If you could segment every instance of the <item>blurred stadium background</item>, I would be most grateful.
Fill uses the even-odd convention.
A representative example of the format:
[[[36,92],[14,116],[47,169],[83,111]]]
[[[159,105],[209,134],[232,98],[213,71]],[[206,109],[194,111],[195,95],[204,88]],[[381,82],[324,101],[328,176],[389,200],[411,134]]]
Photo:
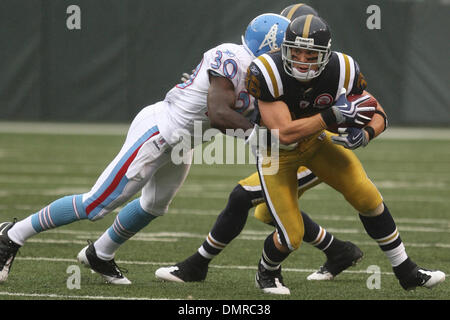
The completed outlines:
[[[118,0],[0,0],[0,221],[24,218],[60,196],[88,190],[99,174],[120,148],[129,123],[142,107],[163,99],[166,92],[179,81],[181,73],[190,71],[196,66],[205,50],[223,42],[240,42],[240,36],[250,20],[261,13],[276,12],[295,2],[283,0],[209,0],[175,1]],[[449,57],[450,0],[338,0],[303,1],[313,6],[330,24],[333,35],[333,50],[345,52],[357,59],[373,93],[388,113],[391,128],[367,148],[356,150],[368,173],[380,189],[395,215],[409,254],[429,268],[439,268],[449,275],[450,177],[450,61]],[[68,290],[66,267],[76,263],[75,256],[88,238],[94,240],[114,221],[114,213],[95,223],[75,223],[30,239],[21,250],[8,281],[0,286],[0,299],[243,299],[277,299],[261,293],[254,288],[254,275],[263,240],[270,229],[250,217],[244,232],[214,261],[206,283],[183,285],[158,282],[153,275],[156,268],[182,260],[200,245],[237,181],[254,171],[254,165],[212,166],[194,165],[185,184],[177,195],[166,218],[158,219],[118,252],[118,262],[125,265],[134,284],[128,288],[105,286],[100,278],[83,268],[81,290]],[[307,244],[286,262],[285,275],[293,294],[285,299],[448,299],[450,291],[449,281],[433,291],[404,292],[400,289],[387,260],[366,233],[351,207],[329,187],[322,185],[308,192],[302,203],[303,208],[338,237],[355,242],[365,253],[364,261],[332,282],[316,283],[305,281],[305,277],[323,263],[324,256]],[[367,268],[372,265],[381,266],[382,290],[367,290]],[[368,29],[366,23],[371,14],[366,11],[371,4],[380,7],[381,29]],[[73,4],[80,9],[80,29],[70,29],[75,24]]]
[[[137,0],[1,0],[0,5],[0,120],[62,121],[69,122],[129,122],[142,107],[163,99],[166,91],[178,82],[181,73],[192,70],[200,60],[203,51],[223,42],[240,42],[240,36],[250,20],[260,13],[277,12],[296,1],[288,0],[237,1],[233,0],[159,1]],[[450,61],[448,57],[450,44],[447,32],[450,28],[450,0],[360,0],[316,0],[302,2],[312,5],[329,22],[333,35],[332,49],[345,52],[357,60],[368,81],[369,89],[379,100],[387,111],[391,125],[406,126],[450,126]],[[380,7],[380,29],[369,29],[366,24],[371,14],[366,11],[371,4]],[[66,23],[73,24],[74,12],[68,9],[72,4],[80,8],[80,29],[70,29]]]

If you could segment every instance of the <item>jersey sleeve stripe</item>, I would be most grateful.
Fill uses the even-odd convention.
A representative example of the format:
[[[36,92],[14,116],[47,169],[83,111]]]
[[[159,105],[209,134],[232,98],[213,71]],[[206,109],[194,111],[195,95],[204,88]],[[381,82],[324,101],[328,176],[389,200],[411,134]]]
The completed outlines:
[[[267,55],[262,55],[255,60],[255,63],[263,73],[265,79],[270,92],[275,99],[280,96],[283,90],[282,85],[281,78],[275,65],[270,57],[264,57]]]
[[[335,100],[337,100],[341,90],[344,86],[345,72],[345,64],[344,59],[342,54],[338,52],[336,52],[337,56],[339,60],[340,71],[339,72],[339,82],[336,93]]]
[[[297,4],[293,6],[289,12],[286,17],[290,20],[291,20],[293,15],[298,8],[304,5],[303,3],[299,3],[301,4]]]
[[[344,61],[345,65],[345,75],[344,86],[346,89],[348,94],[348,91],[349,93],[348,87],[350,75],[350,66],[349,59],[347,55],[343,54]]]
[[[349,81],[347,89],[347,92],[351,92],[353,88],[353,84],[355,79],[355,63],[352,57],[351,56],[347,56],[348,58],[350,69]]]
[[[354,79],[355,79],[355,68],[354,61],[352,57],[345,54],[339,53],[338,54],[338,55],[340,63],[340,81],[339,88],[344,87],[349,94],[352,91]]]

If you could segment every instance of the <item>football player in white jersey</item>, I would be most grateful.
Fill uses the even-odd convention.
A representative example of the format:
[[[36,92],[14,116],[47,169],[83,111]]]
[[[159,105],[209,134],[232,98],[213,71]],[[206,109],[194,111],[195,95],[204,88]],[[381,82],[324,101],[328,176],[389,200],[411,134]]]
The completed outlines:
[[[186,82],[176,86],[168,92],[164,100],[143,108],[132,121],[125,142],[118,154],[102,173],[91,190],[87,193],[67,196],[59,199],[24,219],[15,223],[7,222],[0,224],[0,282],[6,281],[12,264],[18,250],[27,239],[41,232],[84,219],[98,220],[120,206],[126,204],[120,211],[111,227],[98,239],[81,250],[78,255],[78,260],[103,276],[107,282],[118,284],[127,284],[131,283],[123,274],[114,261],[115,252],[124,242],[150,223],[153,219],[166,213],[173,198],[187,176],[190,166],[189,162],[176,164],[171,160],[171,150],[186,137],[185,134],[194,135],[194,124],[201,123],[204,129],[211,126],[223,131],[227,129],[251,129],[254,125],[245,117],[250,115],[253,109],[254,98],[247,93],[245,86],[247,67],[255,57],[280,46],[289,20],[282,16],[274,14],[265,14],[257,17],[250,23],[260,20],[258,37],[244,39],[245,46],[229,43],[220,45],[206,52],[191,78]],[[138,191],[143,191],[140,198],[128,202]]]

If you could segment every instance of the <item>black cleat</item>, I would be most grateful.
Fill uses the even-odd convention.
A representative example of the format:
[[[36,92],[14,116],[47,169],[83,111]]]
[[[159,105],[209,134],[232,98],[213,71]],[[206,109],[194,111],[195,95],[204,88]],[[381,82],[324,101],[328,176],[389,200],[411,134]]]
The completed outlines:
[[[93,243],[87,242],[90,244],[83,248],[78,254],[77,258],[79,262],[94,271],[98,273],[105,279],[107,283],[124,285],[122,284],[132,284],[123,274],[121,269],[117,265],[113,259],[108,261],[100,259],[97,255]]]
[[[207,275],[208,269],[208,264],[195,264],[191,262],[190,258],[188,258],[181,262],[174,265],[175,266],[164,267],[157,269],[155,273],[156,278],[167,281],[184,283],[185,282],[199,282],[205,280]]]
[[[363,259],[363,253],[356,245],[349,241],[346,241],[342,249],[338,254],[328,257],[327,261],[319,269],[319,270],[311,274],[307,278],[307,280],[332,280],[339,274],[343,271],[350,267],[355,265]]]
[[[434,287],[445,280],[445,275],[442,271],[436,270],[429,270],[416,266],[408,275],[399,279],[400,285],[406,290],[412,290],[418,287],[424,287],[430,289]]]
[[[15,243],[8,237],[7,233],[9,229],[13,226],[15,222],[5,222],[0,224],[0,283],[6,281],[10,272],[12,264],[19,249],[21,246]]]
[[[284,285],[283,280],[281,273],[281,265],[278,270],[272,271],[268,270],[264,268],[260,261],[258,267],[258,271],[255,277],[256,286],[266,293],[285,295],[290,295],[290,290]]]

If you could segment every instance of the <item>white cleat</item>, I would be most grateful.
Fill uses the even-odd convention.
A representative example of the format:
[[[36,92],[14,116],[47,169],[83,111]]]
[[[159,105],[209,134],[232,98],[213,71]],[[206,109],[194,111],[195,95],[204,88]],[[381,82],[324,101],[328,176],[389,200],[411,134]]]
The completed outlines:
[[[260,289],[265,293],[275,294],[280,295],[290,295],[290,290],[284,285],[282,276],[281,275],[281,266],[278,270],[272,271],[266,270],[259,262],[258,268],[258,272],[256,273],[255,280],[256,287]]]
[[[172,266],[168,267],[162,267],[156,270],[155,273],[156,278],[157,278],[164,281],[168,281],[175,282],[184,283],[185,281],[178,277],[174,274],[173,273],[179,270],[179,266]]]
[[[333,280],[334,278],[333,274],[332,274],[323,266],[321,266],[320,269],[315,272],[311,274],[307,277],[307,280],[313,280],[320,281],[329,280]]]
[[[441,283],[445,280],[445,273],[441,271],[437,270],[430,270],[418,267],[415,267],[410,274],[406,277],[399,279],[400,285],[406,290],[413,290],[419,287],[424,287],[430,289],[436,286]]]
[[[345,241],[341,246],[339,251],[332,256],[328,257],[327,261],[315,272],[311,274],[307,277],[307,280],[316,280],[320,281],[327,280],[332,280],[338,275],[342,272],[350,267],[355,265],[362,260],[363,256],[363,252],[356,245],[349,241]]]
[[[432,270],[421,269],[420,268],[418,272],[422,273],[430,277],[422,286],[427,288],[430,289],[445,281],[445,273],[441,271],[437,270],[432,271]]]
[[[5,222],[0,224],[0,283],[4,282],[7,280],[12,264],[19,249],[20,245],[16,244],[9,238],[7,234],[9,229],[15,224],[10,222],[9,222]]]

